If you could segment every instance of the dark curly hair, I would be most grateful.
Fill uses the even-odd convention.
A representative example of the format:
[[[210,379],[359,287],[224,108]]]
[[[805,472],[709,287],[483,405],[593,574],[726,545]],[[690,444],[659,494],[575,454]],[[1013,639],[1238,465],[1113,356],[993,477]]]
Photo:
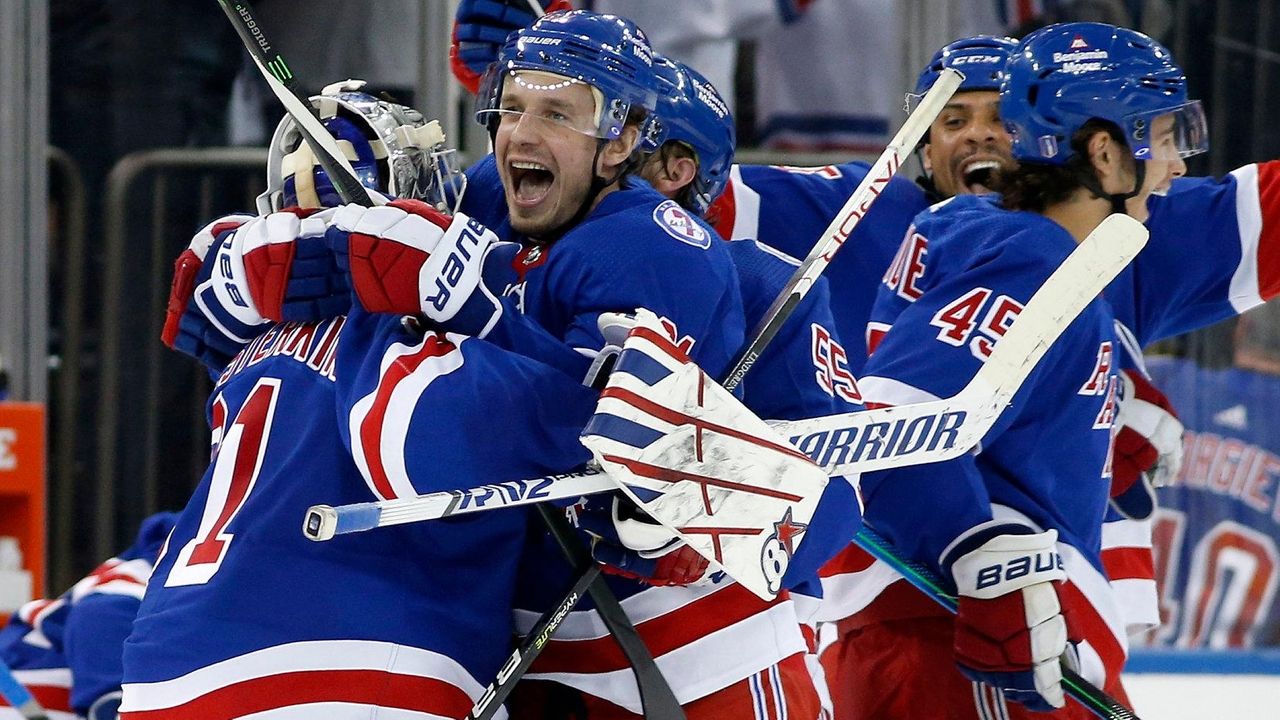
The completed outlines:
[[[1080,188],[1087,187],[1086,182],[1093,174],[1087,148],[1089,138],[1099,131],[1104,131],[1123,148],[1129,148],[1119,127],[1112,122],[1099,119],[1092,119],[1083,125],[1072,137],[1070,144],[1075,153],[1064,165],[1052,165],[1041,163],[1023,162],[1014,170],[997,173],[993,180],[994,189],[1003,195],[1002,204],[1007,209],[1042,213],[1049,207],[1067,199]]]

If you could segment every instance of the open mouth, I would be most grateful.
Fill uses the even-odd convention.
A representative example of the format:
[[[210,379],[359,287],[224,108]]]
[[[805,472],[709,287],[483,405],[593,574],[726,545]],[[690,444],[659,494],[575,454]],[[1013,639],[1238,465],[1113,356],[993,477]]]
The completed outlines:
[[[992,175],[1001,168],[1001,164],[998,160],[982,159],[965,163],[962,167],[961,177],[963,185],[972,193],[978,194],[991,192]]]
[[[511,181],[514,199],[520,207],[531,207],[537,205],[547,198],[555,179],[555,173],[541,163],[528,161],[510,161],[508,165],[509,175]]]

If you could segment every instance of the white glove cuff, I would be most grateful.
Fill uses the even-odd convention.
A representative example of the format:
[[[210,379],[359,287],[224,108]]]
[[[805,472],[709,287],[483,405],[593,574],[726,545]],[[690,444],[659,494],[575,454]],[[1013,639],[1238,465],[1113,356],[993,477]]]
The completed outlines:
[[[998,535],[988,540],[981,546],[957,559],[951,567],[959,594],[980,599],[992,599],[1038,583],[1065,579],[1066,575],[1056,546],[1057,532],[1051,529],[1035,535]]]
[[[419,295],[422,312],[436,322],[445,322],[453,318],[477,289],[482,287],[483,260],[490,246],[498,241],[497,236],[490,230],[462,213],[457,213],[419,271]]]

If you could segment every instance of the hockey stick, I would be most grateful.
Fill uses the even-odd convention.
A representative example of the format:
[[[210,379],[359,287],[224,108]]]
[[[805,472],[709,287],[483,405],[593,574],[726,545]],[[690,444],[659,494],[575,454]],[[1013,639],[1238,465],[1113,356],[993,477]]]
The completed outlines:
[[[953,614],[958,611],[958,598],[946,588],[943,582],[930,568],[902,557],[889,541],[864,524],[854,539],[855,544],[876,558],[883,561],[904,577],[906,581]],[[1095,715],[1106,720],[1139,720],[1134,711],[1063,664],[1062,669],[1064,691]]]
[[[368,206],[383,204],[381,198],[360,183],[344,154],[319,120],[308,99],[297,89],[293,74],[280,54],[274,52],[254,14],[251,4],[242,0],[218,0],[262,75],[294,121],[343,201]],[[589,591],[596,603],[602,620],[618,642],[634,671],[641,696],[652,704],[654,720],[684,720],[684,714],[646,647],[607,586],[598,580],[589,583]],[[550,524],[552,533],[566,550],[579,540],[566,530]],[[502,705],[500,701],[474,714],[477,718],[490,719]]]
[[[753,332],[753,337],[732,366],[723,384],[726,389],[734,391],[800,302],[804,298],[876,199],[896,174],[903,160],[913,152],[926,131],[959,86],[965,76],[949,68],[944,70],[864,177],[769,308]]]
[[[1049,347],[1077,315],[1146,244],[1146,227],[1125,215],[1111,215],[1091,233],[1033,295],[968,384],[953,397],[927,402],[775,424],[776,429],[832,474],[850,474],[951,459],[969,451],[984,436]],[[405,498],[340,506],[315,505],[308,511],[303,529],[306,536],[318,542],[347,533],[498,508],[545,502],[618,489],[617,483],[599,469],[580,471]]]
[[[49,720],[47,713],[30,692],[16,677],[11,668],[0,658],[0,695],[24,718],[28,720]]]
[[[875,163],[765,314],[753,339],[744,349],[723,385],[730,390],[737,386],[799,302],[804,297],[873,202],[895,174],[904,156],[913,149],[964,77],[956,71],[947,68],[914,110],[892,141]],[[318,541],[327,540],[338,534],[362,531],[382,526],[443,517],[482,508],[488,499],[496,500],[498,504],[525,504],[615,489],[616,485],[599,470],[588,470],[584,472],[503,483],[469,490],[450,491],[411,498],[355,504],[335,508],[325,505],[312,506],[304,519],[303,530],[307,537]],[[536,0],[527,0],[537,15],[540,8]]]
[[[255,18],[252,6],[244,0],[217,0],[221,6],[266,82],[294,121],[298,129],[343,201],[368,207],[381,204],[381,199],[361,184],[348,160],[332,136],[324,127],[309,100],[298,88],[292,72],[281,55],[275,51]]]

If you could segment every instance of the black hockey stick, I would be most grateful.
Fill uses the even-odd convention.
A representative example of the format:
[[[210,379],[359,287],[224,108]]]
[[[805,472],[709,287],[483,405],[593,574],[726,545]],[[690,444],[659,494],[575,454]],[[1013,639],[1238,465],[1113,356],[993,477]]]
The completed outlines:
[[[368,207],[375,204],[373,197],[357,178],[349,163],[329,133],[325,130],[308,98],[299,90],[293,74],[282,56],[275,51],[255,17],[250,3],[239,0],[217,0],[221,6],[265,80],[285,108],[343,201]]]
[[[242,0],[218,0],[262,75],[294,121],[343,201],[372,206],[375,198],[359,181],[330,134],[325,130],[309,100],[298,90],[295,77],[282,56],[274,50],[249,3]],[[647,716],[653,720],[684,720],[684,714],[650,653],[607,585],[593,576],[584,583],[581,578],[578,583],[588,587],[602,620],[618,642],[633,669]],[[581,542],[563,522],[558,525],[548,521],[548,527],[575,567],[583,567],[582,557],[590,557]],[[536,650],[530,654],[522,669],[504,679],[501,673],[490,688],[503,690],[502,699],[506,696],[536,655]],[[483,697],[472,715],[478,718],[491,718],[502,704]],[[569,613],[565,611],[556,615],[542,639],[542,644]],[[566,606],[571,609],[580,597],[581,590],[572,593],[573,601]],[[518,649],[512,659],[520,662],[523,657]],[[510,660],[504,666],[505,673],[511,665]]]

